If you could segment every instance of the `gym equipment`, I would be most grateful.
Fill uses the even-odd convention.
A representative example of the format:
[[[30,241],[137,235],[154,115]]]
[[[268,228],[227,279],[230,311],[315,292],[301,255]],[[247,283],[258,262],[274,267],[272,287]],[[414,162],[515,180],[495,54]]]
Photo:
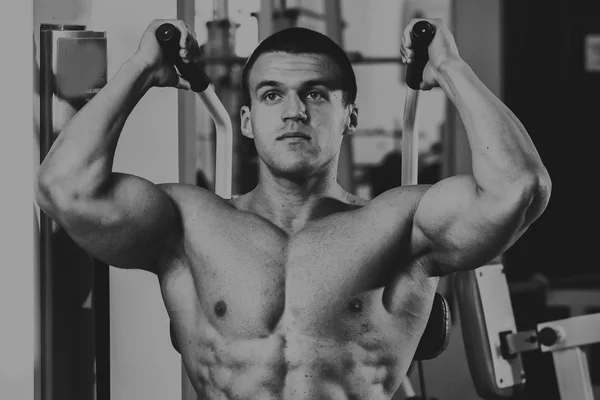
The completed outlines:
[[[429,59],[428,54],[428,47],[432,40],[435,34],[435,28],[428,21],[418,21],[413,27],[411,34],[412,47],[415,53],[412,62],[407,66],[406,79],[407,88],[403,120],[402,143],[402,185],[413,185],[418,183],[418,139],[417,108],[423,71]]]
[[[98,261],[82,254],[79,248],[52,219],[40,209],[40,261],[39,265],[40,353],[40,377],[41,395],[44,400],[63,398],[69,393],[80,398],[95,378],[96,395],[102,396],[102,389],[109,387],[108,352],[108,332],[104,335],[102,323],[98,319],[107,316],[108,302],[108,268],[93,268]],[[107,83],[107,48],[106,33],[87,30],[84,25],[40,24],[40,49],[39,82],[40,110],[39,136],[40,142],[40,163],[44,159],[66,123]],[[71,270],[77,270],[77,279],[66,279],[60,276]],[[80,339],[64,349],[64,341],[70,341],[69,335],[77,335]],[[70,367],[69,362],[78,362],[77,367]],[[64,382],[71,382],[70,387],[66,388]]]
[[[417,108],[423,71],[429,59],[428,54],[428,47],[435,35],[435,27],[428,22],[423,20],[415,23],[411,32],[411,46],[414,51],[413,61],[407,66],[406,77],[407,90],[403,117],[401,185],[416,185],[418,181],[418,137]],[[427,326],[419,344],[425,343],[430,334],[428,330],[436,332],[438,339],[436,352],[429,358],[422,358],[418,351],[413,359],[419,363],[422,396],[417,396],[408,378],[404,379],[400,388],[408,400],[427,400],[425,386],[423,381],[421,361],[436,357],[446,348],[449,342],[451,328],[449,308],[443,309],[443,314],[439,314],[440,310],[434,302]],[[447,308],[446,300],[437,292],[435,296],[443,299]]]
[[[359,52],[348,52],[347,54],[349,59],[352,64],[398,64],[402,62],[401,58],[395,57],[365,57]],[[240,57],[236,56],[230,57],[208,56],[199,58],[199,62],[208,65],[222,64],[229,65],[242,65],[246,63],[247,59],[246,57]]]
[[[537,324],[536,329],[520,332],[516,329],[513,311],[503,265],[499,263],[493,263],[471,271],[457,274],[455,283],[468,364],[477,393],[484,399],[509,399],[524,388],[526,377],[520,354],[530,351],[552,352],[561,400],[594,400],[593,393],[586,355],[582,350],[582,346],[600,342],[600,313],[584,315]]]
[[[204,71],[196,65],[183,63],[178,55],[179,49],[180,31],[173,25],[169,23],[163,23],[156,31],[155,35],[168,60],[175,66],[183,78],[190,82],[192,90],[196,91],[209,112],[215,124],[216,130],[216,164],[215,193],[225,199],[231,198],[233,145],[233,134],[232,125],[229,115],[210,84],[209,80]]]

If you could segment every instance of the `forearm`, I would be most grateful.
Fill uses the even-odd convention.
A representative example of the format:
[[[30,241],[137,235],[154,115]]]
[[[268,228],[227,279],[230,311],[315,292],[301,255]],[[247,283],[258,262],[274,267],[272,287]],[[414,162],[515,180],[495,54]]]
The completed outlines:
[[[471,151],[473,176],[479,192],[500,196],[512,193],[512,189],[521,190],[523,185],[534,184],[541,180],[547,180],[547,173],[530,137],[523,126],[513,113],[479,80],[469,66],[463,62],[454,60],[446,63],[440,69],[438,82],[456,108],[465,127]]]
[[[101,91],[72,118],[59,135],[40,167],[38,174],[39,181],[55,188],[72,191],[74,196],[89,195],[107,187],[112,175],[112,166],[118,141],[124,125],[132,110],[151,86],[149,75],[140,63],[133,59],[129,59]]]

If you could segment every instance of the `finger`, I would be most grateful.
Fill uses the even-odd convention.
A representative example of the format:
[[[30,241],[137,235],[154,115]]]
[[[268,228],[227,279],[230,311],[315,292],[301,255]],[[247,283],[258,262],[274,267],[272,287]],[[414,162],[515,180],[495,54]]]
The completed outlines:
[[[400,54],[401,52],[401,58],[403,62],[408,64],[408,63],[412,62],[414,55],[414,50],[406,49],[401,48]]]
[[[413,18],[408,24],[405,28],[402,35],[401,46],[401,53],[404,59],[405,59],[405,63],[411,63],[414,56],[414,50],[410,47],[412,47],[412,40],[411,35],[413,28],[416,23],[420,21],[425,20],[424,18]]]
[[[199,54],[199,45],[197,39],[196,34],[194,30],[190,30],[189,33],[189,37],[188,35],[189,40],[187,45],[186,47],[191,55],[191,57],[195,56]]]
[[[180,32],[180,38],[179,42],[180,48],[185,48],[186,46],[186,42],[188,39],[188,34],[189,30],[187,26],[184,21],[178,20],[172,20],[174,21],[170,21]]]
[[[182,40],[181,47],[189,51],[187,52],[189,53],[193,53],[198,46],[197,44],[196,35],[193,29],[189,28],[186,23],[185,26],[185,35],[182,34]]]
[[[174,86],[178,89],[189,90],[191,89],[191,84],[186,80],[180,76],[178,76],[178,81],[176,85]]]
[[[402,37],[405,48],[410,48],[410,47],[412,43],[411,36],[411,32],[413,27],[416,22],[415,19],[412,19],[405,28],[403,32],[403,37]]]
[[[191,30],[186,24],[186,33],[184,42],[182,46],[184,48],[185,48],[189,50],[193,48],[195,41],[195,36],[193,30]]]
[[[401,50],[401,59],[402,63],[407,64],[408,64],[409,61],[405,51]]]
[[[419,86],[420,90],[424,91],[428,91],[436,87],[437,87],[437,85],[428,83],[425,81],[421,81],[420,85]]]
[[[180,57],[184,63],[188,63],[189,62],[188,57],[187,59],[189,53],[187,49],[186,48],[182,48],[179,52]]]

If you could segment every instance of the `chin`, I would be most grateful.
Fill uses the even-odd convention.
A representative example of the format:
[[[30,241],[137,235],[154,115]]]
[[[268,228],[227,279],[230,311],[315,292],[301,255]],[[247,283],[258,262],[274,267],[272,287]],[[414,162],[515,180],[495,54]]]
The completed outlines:
[[[298,179],[307,178],[318,173],[318,168],[314,165],[307,162],[296,162],[292,163],[277,163],[270,167],[271,172],[276,175],[291,179]]]

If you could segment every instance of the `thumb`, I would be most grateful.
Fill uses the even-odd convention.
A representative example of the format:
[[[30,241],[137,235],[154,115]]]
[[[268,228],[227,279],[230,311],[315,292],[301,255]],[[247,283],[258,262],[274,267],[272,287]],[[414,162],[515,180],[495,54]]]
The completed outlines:
[[[436,79],[432,66],[430,62],[428,62],[423,72],[422,76],[422,80],[420,84],[420,89],[425,91],[430,90],[434,88],[439,87],[439,84]]]
[[[178,74],[178,81],[174,87],[178,89],[189,90],[191,89],[191,84],[186,80],[180,76]]]

